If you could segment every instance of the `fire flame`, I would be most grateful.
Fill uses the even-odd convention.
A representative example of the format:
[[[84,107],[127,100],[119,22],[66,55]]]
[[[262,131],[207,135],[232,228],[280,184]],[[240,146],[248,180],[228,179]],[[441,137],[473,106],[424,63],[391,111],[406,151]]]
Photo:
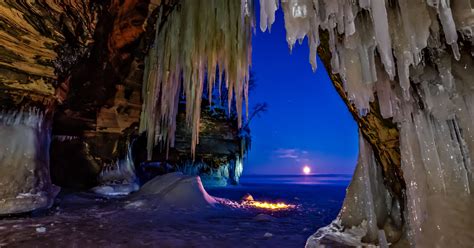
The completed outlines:
[[[242,205],[252,207],[265,209],[272,210],[280,210],[291,209],[295,207],[295,205],[288,204],[280,202],[278,203],[273,203],[258,201],[244,201]]]
[[[247,204],[253,207],[266,209],[277,210],[287,209],[294,208],[294,205],[283,203],[272,203],[256,201],[247,202],[249,203]]]
[[[291,209],[296,207],[296,205],[288,204],[282,202],[274,203],[267,202],[263,201],[256,201],[251,194],[246,194],[242,199],[240,206],[245,207],[249,207],[265,209],[270,210],[284,210]]]

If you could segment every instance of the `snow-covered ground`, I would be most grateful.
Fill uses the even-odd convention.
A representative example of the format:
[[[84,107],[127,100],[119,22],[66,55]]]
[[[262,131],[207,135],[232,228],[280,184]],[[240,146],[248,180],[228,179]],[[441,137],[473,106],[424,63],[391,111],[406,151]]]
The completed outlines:
[[[179,175],[168,175],[149,182],[137,193],[127,198],[103,198],[91,193],[62,193],[53,209],[45,213],[30,217],[5,218],[0,220],[0,246],[15,247],[303,247],[307,238],[319,228],[331,222],[336,216],[342,203],[345,191],[345,186],[323,185],[269,184],[246,184],[234,187],[209,189],[209,194],[237,201],[248,192],[258,200],[281,200],[298,205],[297,209],[280,212],[269,212],[264,210],[233,208],[220,204],[221,199],[210,196],[202,187],[198,178]]]

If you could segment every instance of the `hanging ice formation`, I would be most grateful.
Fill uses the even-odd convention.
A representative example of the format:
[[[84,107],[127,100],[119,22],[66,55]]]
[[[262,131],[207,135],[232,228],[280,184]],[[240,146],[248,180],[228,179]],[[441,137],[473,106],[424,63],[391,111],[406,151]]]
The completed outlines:
[[[474,127],[474,72],[473,54],[474,15],[473,2],[469,0],[399,0],[395,1],[373,0],[281,0],[281,6],[284,12],[287,40],[291,49],[297,40],[308,38],[310,49],[310,63],[316,68],[316,51],[319,44],[319,30],[329,32],[329,46],[331,51],[333,72],[341,75],[350,101],[355,104],[362,116],[369,110],[369,103],[377,98],[382,116],[397,123],[400,131],[402,169],[407,187],[404,217],[404,233],[401,238],[384,229],[383,222],[375,221],[381,213],[386,216],[389,211],[361,213],[355,211],[351,212],[358,220],[350,223],[346,221],[346,228],[364,224],[366,232],[363,240],[383,246],[389,243],[407,244],[419,247],[468,247],[474,243],[474,213],[470,208],[474,203],[473,191]],[[274,20],[275,10],[274,0],[260,0],[262,8],[260,25],[263,31]],[[373,194],[373,186],[369,185],[372,191],[371,196],[364,198],[365,204],[375,206],[385,194]],[[361,155],[370,157],[359,161],[358,170],[365,170],[371,155],[361,142]],[[318,233],[308,240],[308,247],[318,246]],[[359,203],[346,200],[344,208],[352,208]],[[346,197],[366,197],[367,188],[357,194]],[[372,184],[372,175],[368,170],[364,177]]]
[[[150,160],[153,145],[160,143],[166,147],[173,146],[179,97],[183,91],[186,97],[186,109],[187,121],[192,129],[192,154],[198,141],[199,127],[201,102],[205,80],[207,79],[210,95],[217,80],[220,84],[225,77],[225,84],[228,88],[229,108],[234,96],[240,124],[243,108],[243,100],[247,101],[248,92],[249,66],[251,62],[251,35],[253,24],[253,13],[251,0],[236,1],[232,0],[182,0],[177,8],[166,17],[158,16],[155,42],[146,59],[143,90],[144,102],[140,127],[141,132],[146,131],[148,139],[147,146]],[[158,28],[163,18],[168,18],[162,27]],[[220,73],[216,79],[216,70]]]

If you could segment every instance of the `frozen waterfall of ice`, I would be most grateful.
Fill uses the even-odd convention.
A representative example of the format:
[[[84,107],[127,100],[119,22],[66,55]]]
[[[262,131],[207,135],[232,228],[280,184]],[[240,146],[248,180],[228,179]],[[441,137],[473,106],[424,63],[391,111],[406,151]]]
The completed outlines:
[[[138,190],[139,188],[139,181],[136,175],[135,170],[135,166],[133,160],[131,146],[129,146],[127,152],[126,156],[122,159],[117,159],[115,163],[109,165],[105,165],[102,170],[99,176],[99,181],[100,185],[91,190],[96,193],[107,196],[122,196],[127,195]]]

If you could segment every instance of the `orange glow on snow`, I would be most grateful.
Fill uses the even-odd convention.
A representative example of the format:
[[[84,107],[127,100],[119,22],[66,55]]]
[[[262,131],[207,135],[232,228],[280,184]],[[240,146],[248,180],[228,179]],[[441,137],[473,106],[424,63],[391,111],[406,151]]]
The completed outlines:
[[[305,175],[309,175],[311,172],[311,168],[308,166],[304,166],[303,168],[303,172]]]
[[[281,210],[294,208],[295,206],[293,205],[280,202],[278,203],[273,203],[257,201],[244,201],[244,205],[252,207],[265,209],[274,210]]]

